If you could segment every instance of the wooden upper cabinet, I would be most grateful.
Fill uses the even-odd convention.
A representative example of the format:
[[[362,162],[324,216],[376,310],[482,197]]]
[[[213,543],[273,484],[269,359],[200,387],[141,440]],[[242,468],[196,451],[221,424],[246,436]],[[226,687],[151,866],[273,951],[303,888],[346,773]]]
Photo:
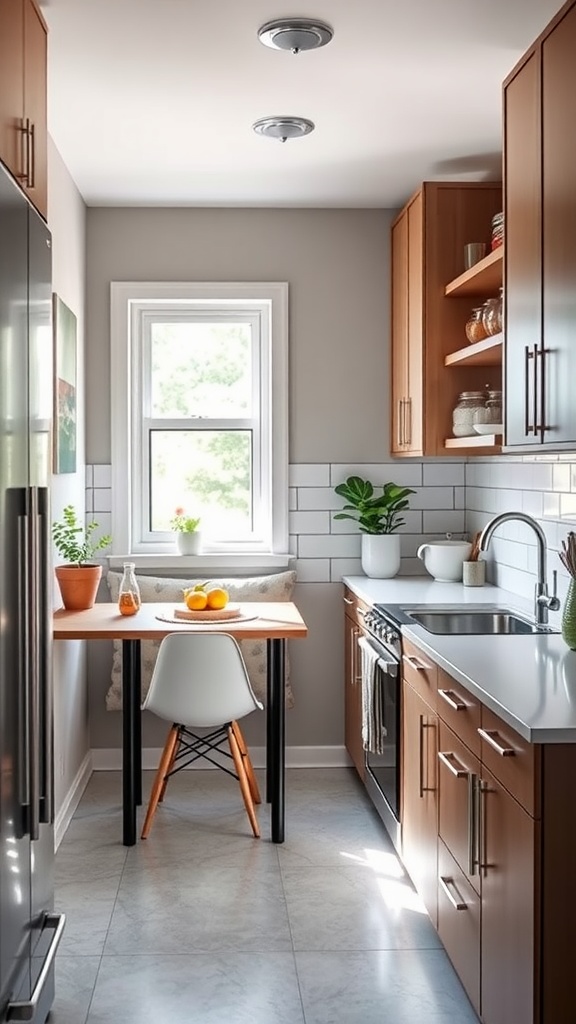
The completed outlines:
[[[426,182],[400,213],[392,228],[391,448],[393,455],[419,456],[452,454],[453,449],[446,446],[447,439],[452,439],[452,412],[461,391],[483,389],[486,384],[500,388],[501,372],[497,366],[445,365],[446,357],[468,345],[464,330],[466,321],[477,299],[469,295],[446,295],[446,286],[461,274],[464,268],[464,245],[471,241],[490,241],[492,216],[503,208],[501,183]],[[478,452],[475,444],[470,451],[462,445],[453,452],[457,455]]]
[[[506,446],[511,449],[537,449],[563,450],[576,444],[576,408],[572,386],[576,371],[576,304],[573,293],[576,276],[576,140],[573,98],[576,92],[576,3],[572,0],[561,11],[504,83],[505,222],[506,336],[505,397],[506,407]]]
[[[47,72],[47,29],[41,14],[34,0],[0,0],[0,158],[18,182],[20,186],[43,216],[47,216],[47,105],[46,94]]]

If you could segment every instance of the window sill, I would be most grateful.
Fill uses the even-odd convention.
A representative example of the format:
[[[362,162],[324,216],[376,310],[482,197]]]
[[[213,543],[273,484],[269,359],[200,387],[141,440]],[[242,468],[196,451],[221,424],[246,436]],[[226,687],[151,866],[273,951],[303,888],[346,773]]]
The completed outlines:
[[[244,573],[252,573],[259,570],[282,570],[288,566],[291,558],[290,554],[202,554],[194,556],[176,554],[114,554],[107,557],[108,567],[115,570],[122,569],[124,562],[133,562],[137,569],[154,570],[158,569],[191,575],[200,574],[204,575],[208,572],[222,574],[228,572],[236,574],[240,571]]]

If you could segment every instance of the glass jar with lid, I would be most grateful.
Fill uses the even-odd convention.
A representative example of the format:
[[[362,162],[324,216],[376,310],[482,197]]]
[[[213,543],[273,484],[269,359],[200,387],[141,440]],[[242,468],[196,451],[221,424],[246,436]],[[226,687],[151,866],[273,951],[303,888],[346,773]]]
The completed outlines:
[[[477,436],[473,425],[487,422],[486,393],[482,391],[464,391],[458,397],[458,401],[452,412],[453,430],[453,436],[458,437]]]
[[[465,328],[466,337],[470,343],[478,342],[483,340],[488,336],[483,321],[483,306],[473,309],[466,323]]]
[[[503,303],[502,296],[502,289],[500,289],[500,293],[498,297],[493,297],[486,300],[482,308],[482,321],[487,336],[493,336],[502,332],[502,307]]]
[[[487,415],[486,422],[490,424],[501,425],[503,420],[502,391],[496,390],[488,390],[487,395],[486,407]]]

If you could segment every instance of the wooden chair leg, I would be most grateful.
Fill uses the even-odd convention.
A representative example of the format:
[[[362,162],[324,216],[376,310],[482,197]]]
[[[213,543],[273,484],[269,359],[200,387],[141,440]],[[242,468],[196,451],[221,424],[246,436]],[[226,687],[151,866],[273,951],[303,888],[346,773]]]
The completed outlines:
[[[252,762],[241,730],[237,721],[232,721],[231,726],[235,735],[241,755],[243,759],[253,801],[258,804],[262,803],[259,789]]]
[[[163,787],[165,788],[165,777],[169,766],[173,759],[174,751],[178,743],[179,735],[179,729],[177,725],[173,725],[170,729],[157,771],[153,785],[146,815],[141,835],[141,839],[146,839],[150,831],[154,817]]]
[[[163,802],[168,782],[168,777],[173,768],[174,764],[180,745],[180,735],[179,733],[178,740],[174,745],[171,758],[169,763],[167,766],[162,786],[159,797],[159,802]]]
[[[244,763],[233,727],[229,725],[228,730],[228,739],[231,753],[234,761],[244,803],[252,828],[254,836],[258,838],[261,837],[249,783]]]

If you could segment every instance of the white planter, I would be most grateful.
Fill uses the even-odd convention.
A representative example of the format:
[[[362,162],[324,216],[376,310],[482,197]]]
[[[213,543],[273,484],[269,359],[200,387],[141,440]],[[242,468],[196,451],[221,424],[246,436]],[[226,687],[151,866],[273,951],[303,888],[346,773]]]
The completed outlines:
[[[401,562],[400,545],[400,536],[396,534],[381,534],[377,535],[367,534],[362,534],[361,545],[361,562],[364,573],[370,578],[392,578],[399,572]]]
[[[200,553],[201,549],[201,534],[198,530],[192,533],[176,532],[176,545],[179,553],[183,555],[196,555]]]

